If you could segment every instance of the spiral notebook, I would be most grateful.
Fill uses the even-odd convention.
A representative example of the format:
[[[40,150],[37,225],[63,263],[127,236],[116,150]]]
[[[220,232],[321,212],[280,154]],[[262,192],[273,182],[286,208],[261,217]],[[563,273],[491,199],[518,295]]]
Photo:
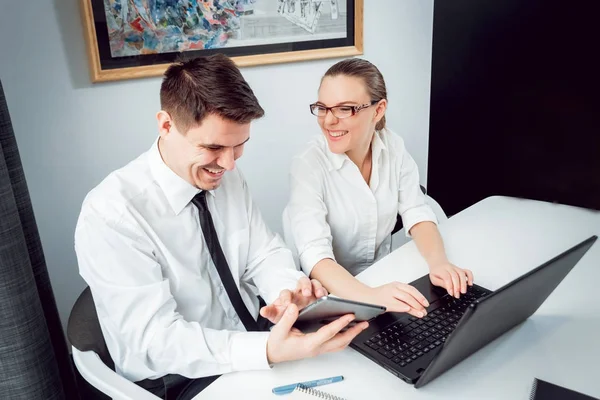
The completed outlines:
[[[337,396],[329,394],[320,390],[314,388],[310,388],[300,385],[298,385],[288,398],[291,400],[312,400],[316,399],[333,400],[347,400],[347,399]]]

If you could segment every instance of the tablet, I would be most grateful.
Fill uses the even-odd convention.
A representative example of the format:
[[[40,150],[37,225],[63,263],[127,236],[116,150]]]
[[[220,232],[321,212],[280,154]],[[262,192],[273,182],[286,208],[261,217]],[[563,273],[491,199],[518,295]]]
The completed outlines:
[[[368,321],[385,312],[386,308],[383,306],[349,300],[330,295],[320,298],[300,311],[297,321],[295,326],[304,331],[309,330],[313,330],[330,322],[346,314],[354,314],[356,318],[353,322]]]

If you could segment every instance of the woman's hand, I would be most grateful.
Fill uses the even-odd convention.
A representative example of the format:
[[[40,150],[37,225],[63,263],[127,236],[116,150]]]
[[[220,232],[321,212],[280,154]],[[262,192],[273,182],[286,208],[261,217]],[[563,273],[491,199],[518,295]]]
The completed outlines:
[[[473,286],[473,273],[469,270],[460,268],[448,262],[430,266],[430,279],[433,285],[441,287],[447,290],[448,294],[459,299],[460,293],[464,294],[467,290],[467,286]]]
[[[426,308],[429,304],[425,297],[415,288],[406,284],[398,282],[393,282],[374,288],[370,288],[367,297],[364,301],[374,304],[385,306],[388,312],[406,312],[416,317],[421,318],[427,315]]]

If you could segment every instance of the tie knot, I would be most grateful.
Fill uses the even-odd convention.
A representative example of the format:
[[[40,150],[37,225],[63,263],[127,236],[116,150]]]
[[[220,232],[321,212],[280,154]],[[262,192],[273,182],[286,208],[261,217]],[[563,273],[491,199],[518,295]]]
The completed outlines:
[[[207,191],[201,191],[193,197],[192,202],[192,203],[202,211],[204,211],[207,209],[206,192]]]

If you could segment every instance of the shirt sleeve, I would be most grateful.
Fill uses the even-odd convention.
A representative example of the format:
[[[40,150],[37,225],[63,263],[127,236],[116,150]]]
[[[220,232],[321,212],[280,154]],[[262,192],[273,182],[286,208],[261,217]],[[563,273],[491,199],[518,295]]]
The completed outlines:
[[[426,221],[430,221],[437,224],[437,219],[431,207],[426,203],[426,199],[420,188],[418,167],[414,160],[402,144],[400,151],[402,155],[400,161],[399,185],[398,198],[398,210],[402,220],[406,235],[410,238],[410,231],[415,224]]]
[[[280,236],[272,232],[266,224],[259,209],[253,200],[247,185],[244,179],[243,187],[249,221],[250,237],[248,260],[245,272],[242,278],[245,281],[252,280],[267,304],[272,303],[283,289],[295,290],[299,279],[305,275],[296,269],[291,252],[286,246]]]
[[[313,268],[319,261],[329,258],[335,260],[332,245],[332,236],[330,227],[326,219],[327,209],[323,195],[323,186],[322,179],[315,173],[314,168],[301,158],[293,158],[290,174],[290,198],[283,214],[284,231],[286,242],[295,247],[302,270],[309,276]]]
[[[124,218],[106,219],[102,213],[83,211],[75,231],[75,246],[81,275],[91,289],[104,335],[115,339],[106,343],[119,342],[119,346],[109,346],[111,357],[116,360],[125,377],[133,381],[158,377],[168,374],[178,374],[191,378],[221,374],[233,371],[269,368],[266,353],[267,332],[242,332],[210,329],[202,326],[198,322],[186,321],[177,311],[177,305],[171,293],[168,279],[163,276],[161,266],[155,258],[153,246],[150,240],[135,223]]]

